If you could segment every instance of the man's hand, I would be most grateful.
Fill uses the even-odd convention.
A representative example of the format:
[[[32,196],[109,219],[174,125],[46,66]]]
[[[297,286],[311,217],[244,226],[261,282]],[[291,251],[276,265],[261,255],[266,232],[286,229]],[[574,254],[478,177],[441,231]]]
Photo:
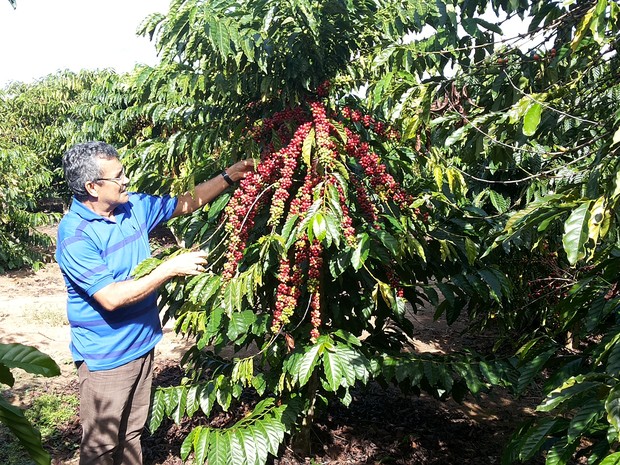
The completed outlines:
[[[245,178],[248,173],[255,170],[255,159],[247,159],[238,162],[233,165],[225,170],[229,177],[235,182],[237,182],[242,179]]]
[[[105,310],[112,311],[139,302],[154,292],[162,285],[170,279],[176,276],[194,276],[204,272],[204,266],[207,262],[207,254],[202,251],[183,253],[165,261],[148,274],[136,280],[129,280],[111,283],[95,293],[93,297]]]
[[[189,252],[178,255],[171,258],[162,263],[159,267],[163,267],[166,273],[169,277],[180,276],[192,276],[200,274],[205,270],[204,266],[207,262],[207,253],[203,251],[198,251],[196,252]]]

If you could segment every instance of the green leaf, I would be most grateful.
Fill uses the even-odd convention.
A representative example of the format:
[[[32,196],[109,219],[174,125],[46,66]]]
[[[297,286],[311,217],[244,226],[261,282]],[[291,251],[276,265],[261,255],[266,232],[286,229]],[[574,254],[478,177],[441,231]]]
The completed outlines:
[[[313,126],[306,136],[303,142],[302,149],[302,159],[307,168],[311,166],[311,154],[312,148],[315,143],[315,130]]]
[[[571,48],[573,52],[576,51],[585,34],[589,30],[596,8],[596,4],[585,14],[575,33],[571,42]]]
[[[338,222],[334,216],[327,214],[324,216],[326,227],[326,237],[327,247],[331,246],[332,242],[339,248],[341,241],[340,231],[338,226]]]
[[[200,405],[198,396],[199,390],[199,385],[194,385],[189,387],[187,392],[186,407],[187,416],[191,417],[200,409]]]
[[[496,273],[498,273],[497,271],[486,269],[479,270],[479,274],[487,285],[488,285],[491,291],[491,295],[498,301],[503,297],[502,292],[502,287],[500,279]]]
[[[337,350],[328,350],[324,352],[323,359],[323,366],[325,375],[329,386],[332,392],[336,392],[340,386],[346,366],[346,361],[342,360]]]
[[[278,420],[272,417],[265,417],[263,420],[257,423],[257,428],[261,428],[264,429],[265,436],[268,440],[269,444],[269,451],[272,455],[277,456],[280,444],[284,441],[285,429],[283,424]]]
[[[196,280],[194,286],[189,295],[189,299],[198,305],[206,303],[211,297],[217,293],[221,285],[221,277],[218,275],[211,275],[204,273],[191,280]]]
[[[394,257],[400,257],[400,244],[398,240],[394,236],[388,232],[384,230],[373,230],[372,234],[379,238],[381,243],[390,253]]]
[[[471,129],[471,124],[466,124],[451,133],[446,139],[444,143],[445,146],[448,147],[461,140],[461,139],[465,139],[467,131]],[[441,175],[436,174],[435,176],[437,183]],[[439,182],[438,185],[439,187]]]
[[[247,429],[249,433],[253,439],[253,442],[256,455],[256,460],[257,464],[265,464],[267,460],[268,456],[268,441],[261,431],[261,430],[251,426]]]
[[[620,341],[616,340],[619,338],[614,338],[613,344],[609,350],[606,368],[608,373],[612,376],[616,376],[620,375]]]
[[[397,303],[396,299],[395,292],[388,284],[383,282],[378,282],[378,286],[384,301],[391,308],[397,308]]]
[[[164,394],[161,389],[157,389],[154,391],[153,398],[150,412],[150,416],[148,424],[148,428],[151,433],[155,432],[159,427],[164,417],[165,413],[165,398]]]
[[[182,385],[176,387],[177,397],[176,401],[176,405],[170,416],[173,421],[178,425],[180,424],[183,417],[185,413],[186,408],[187,392],[187,388]]]
[[[219,375],[216,382],[215,391],[215,397],[218,403],[224,411],[228,410],[231,404],[233,395],[233,390],[238,387],[241,387],[237,384],[231,385],[229,378],[223,375]]]
[[[310,222],[310,227],[314,236],[318,241],[322,241],[325,239],[327,226],[324,216],[321,212],[317,212],[312,218]]]
[[[333,337],[334,336],[338,338],[347,343],[347,345],[352,346],[361,347],[362,343],[356,336],[347,331],[341,329],[333,333]]]
[[[369,254],[369,238],[368,234],[364,233],[359,236],[358,240],[358,244],[351,257],[351,262],[355,270],[357,271],[362,268]]]
[[[605,413],[604,403],[595,398],[591,398],[585,400],[585,401],[579,410],[571,420],[568,430],[567,435],[568,440],[571,442],[581,436],[590,436],[590,427],[603,417]]]
[[[202,426],[200,426],[190,431],[181,445],[180,452],[181,460],[185,461],[191,452],[193,448],[193,440],[196,434],[196,431]]]
[[[230,199],[231,195],[230,193],[224,193],[219,196],[209,205],[207,217],[208,220],[212,220],[225,208],[228,203]]]
[[[240,441],[246,457],[246,464],[259,464],[254,438],[248,428],[235,430],[235,434]]]
[[[496,210],[500,213],[504,213],[508,210],[510,206],[509,199],[505,197],[493,190],[489,190],[489,198],[492,204]]]
[[[208,465],[228,465],[232,462],[231,443],[230,435],[226,432],[218,431],[216,430],[211,432],[209,439],[208,458]]]
[[[433,169],[433,175],[437,188],[437,189],[441,191],[443,184],[443,172],[440,166],[436,165]]]
[[[17,438],[28,454],[37,465],[49,465],[51,462],[51,457],[43,448],[41,444],[41,438],[40,434],[30,423],[25,417],[22,411],[18,408],[10,404],[0,394],[0,422],[10,429]]]
[[[591,381],[586,381],[582,379],[584,377],[571,377],[558,388],[552,391],[537,408],[537,411],[543,411],[547,412],[557,408],[561,403],[573,401],[573,403],[582,403],[582,396],[590,391],[595,391],[600,387],[600,383]]]
[[[305,385],[308,381],[318,361],[320,354],[323,349],[322,345],[318,343],[309,347],[299,358],[299,362],[294,367],[292,374],[298,382],[300,387]]]
[[[616,452],[609,455],[602,461],[601,461],[599,465],[620,465],[620,452]]]
[[[195,457],[195,462],[200,465],[204,464],[208,456],[209,448],[209,437],[211,433],[210,429],[207,427],[198,426],[194,435],[193,446]]]
[[[586,256],[585,248],[588,238],[588,223],[590,212],[590,206],[591,202],[584,202],[574,210],[566,221],[564,227],[564,233],[562,241],[569,263],[573,265]]]
[[[245,465],[253,463],[246,456],[245,449],[241,441],[242,435],[237,432],[239,431],[231,430],[229,438],[230,442],[231,456],[231,465]]]
[[[294,215],[292,215],[287,218],[286,222],[283,227],[281,234],[286,244],[289,240],[294,229],[295,225],[299,218],[298,214]]]
[[[469,265],[473,266],[477,257],[478,252],[478,248],[476,243],[474,243],[469,237],[465,237],[465,249],[467,258]]]
[[[335,278],[339,276],[350,266],[351,262],[352,250],[349,248],[342,250],[342,249],[335,253],[331,258],[329,262],[329,267],[331,275]]]
[[[215,388],[212,382],[210,382],[200,386],[197,391],[197,395],[202,412],[208,417],[209,416],[214,405],[216,396],[215,392]]]
[[[223,308],[217,307],[212,310],[208,315],[205,334],[203,338],[205,342],[210,340],[215,337],[219,334],[223,327],[222,321],[224,317],[225,312]],[[201,349],[204,347],[198,347]]]
[[[542,107],[540,103],[534,101],[528,108],[524,115],[523,122],[523,134],[529,137],[534,135],[541,121]]]
[[[4,364],[0,363],[0,383],[2,383],[11,387],[14,385],[15,380],[11,372],[8,367],[7,368]]]
[[[209,37],[217,51],[224,57],[231,53],[230,42],[230,37],[228,29],[228,25],[223,21],[213,18],[209,23],[209,29],[211,30],[211,34],[209,34]]]
[[[495,34],[503,35],[503,31],[502,30],[497,24],[489,22],[480,18],[475,18],[475,21],[483,27],[488,30],[497,33]]]
[[[19,368],[33,374],[42,375],[46,377],[51,377],[60,375],[60,368],[52,358],[33,347],[17,343],[5,344],[0,343],[0,363],[9,368]]]
[[[616,434],[616,440],[620,439],[620,383],[611,390],[605,401],[605,409],[607,413],[607,419],[610,424],[615,428]]]
[[[540,449],[547,439],[547,437],[556,425],[559,419],[549,418],[543,418],[539,424],[529,430],[521,448],[519,455],[520,461],[526,461],[532,458]]]
[[[412,255],[416,255],[420,257],[424,261],[426,261],[426,254],[423,246],[415,237],[411,235],[407,235],[406,239],[407,241],[407,245]]]
[[[246,310],[242,312],[235,312],[231,314],[228,329],[227,336],[231,341],[235,341],[241,336],[246,334],[249,330],[252,325],[256,320],[256,316],[252,310]]]
[[[280,444],[275,441],[277,438],[270,436],[266,429],[264,425],[272,418],[270,417],[266,417],[254,423],[254,431],[262,437],[265,441],[267,452],[272,455],[276,455]]]
[[[565,436],[556,441],[546,454],[546,458],[545,465],[567,465],[572,457],[578,445],[578,442],[569,442]]]
[[[620,127],[618,127],[618,128],[615,132],[612,141],[612,146],[616,145],[620,143]]]
[[[149,274],[162,263],[162,260],[157,258],[151,257],[153,258],[148,258],[144,260],[137,265],[132,272],[132,276],[137,279],[138,278],[145,276]]]
[[[206,302],[221,289],[221,276],[215,274],[208,282],[204,287],[200,293],[197,298],[199,303],[204,303]]]
[[[549,359],[555,352],[555,349],[550,349],[545,352],[538,354],[521,368],[519,377],[516,389],[519,394],[523,392],[536,377],[540,376],[542,368]]]

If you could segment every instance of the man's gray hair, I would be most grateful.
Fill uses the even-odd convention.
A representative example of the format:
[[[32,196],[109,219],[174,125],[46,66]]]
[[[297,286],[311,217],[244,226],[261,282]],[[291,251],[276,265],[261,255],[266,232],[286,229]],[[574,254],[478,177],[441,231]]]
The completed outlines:
[[[95,181],[102,176],[99,165],[98,159],[105,159],[120,158],[117,150],[112,146],[104,142],[98,141],[90,141],[92,142],[78,143],[65,152],[62,159],[62,163],[65,179],[70,189],[78,200],[83,200],[88,198],[88,193],[85,187],[85,183]]]

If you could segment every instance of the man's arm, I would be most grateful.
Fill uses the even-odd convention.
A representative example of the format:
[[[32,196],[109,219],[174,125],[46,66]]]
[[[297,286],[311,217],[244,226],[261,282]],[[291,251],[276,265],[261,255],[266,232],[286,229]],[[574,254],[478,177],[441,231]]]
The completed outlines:
[[[184,276],[197,275],[204,271],[203,265],[207,264],[205,252],[190,252],[178,255],[162,263],[147,275],[135,280],[129,280],[111,283],[98,291],[92,296],[106,311],[114,311],[125,306],[139,302],[154,292],[169,279],[176,276]]]
[[[174,217],[191,213],[212,201],[226,189],[230,186],[224,176],[219,175],[196,186],[192,193],[188,192],[179,196],[177,206],[172,216]],[[254,160],[248,159],[236,163],[224,171],[234,183],[245,177],[247,173],[254,170]]]

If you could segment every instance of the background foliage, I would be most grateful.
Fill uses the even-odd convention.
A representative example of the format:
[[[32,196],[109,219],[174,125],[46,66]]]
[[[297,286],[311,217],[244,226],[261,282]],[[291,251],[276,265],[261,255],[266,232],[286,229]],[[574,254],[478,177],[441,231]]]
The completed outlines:
[[[521,395],[535,382],[545,393],[537,417],[517,431],[505,453],[504,462],[526,461],[542,451],[548,464],[568,463],[575,455],[587,456],[589,463],[615,463],[620,421],[618,405],[618,253],[617,200],[620,193],[617,160],[620,132],[618,69],[619,6],[608,0],[561,2],[513,0],[443,2],[407,1],[218,1],[176,0],[166,15],[153,15],[143,23],[142,32],[153,37],[162,59],[157,67],[142,67],[123,77],[104,72],[65,77],[10,91],[1,98],[11,121],[25,118],[17,103],[34,93],[71,92],[63,108],[50,106],[52,132],[43,131],[44,114],[35,113],[28,134],[33,160],[53,170],[64,148],[79,140],[102,139],[121,147],[134,187],[152,192],[183,191],[240,157],[262,159],[260,176],[221,197],[209,208],[171,224],[179,240],[208,250],[213,260],[210,271],[193,280],[171,282],[164,291],[165,318],[175,318],[177,330],[196,338],[196,347],[186,355],[187,383],[156,391],[150,426],[155,429],[166,415],[176,419],[228,408],[250,390],[261,397],[252,413],[222,429],[198,427],[188,436],[182,454],[201,463],[264,463],[291,433],[300,448],[315,409],[334,398],[349,403],[351,389],[373,380],[397,384],[403,389],[457,399],[501,383]],[[492,354],[465,352],[439,356],[412,352],[410,313],[427,304],[450,323],[465,319],[473,332],[488,331],[496,340]],[[305,277],[298,296],[287,280],[282,260],[301,264],[299,273]],[[288,322],[274,326],[278,301],[298,299]],[[312,249],[313,243],[320,251],[314,264],[295,251]],[[311,207],[296,211],[295,196],[308,197]],[[520,19],[519,33],[510,35],[507,24]],[[369,148],[364,162],[352,145]],[[20,134],[17,121],[6,134]],[[237,220],[238,232],[223,226]],[[28,210],[11,199],[18,212]],[[368,212],[365,195],[377,217]]]

